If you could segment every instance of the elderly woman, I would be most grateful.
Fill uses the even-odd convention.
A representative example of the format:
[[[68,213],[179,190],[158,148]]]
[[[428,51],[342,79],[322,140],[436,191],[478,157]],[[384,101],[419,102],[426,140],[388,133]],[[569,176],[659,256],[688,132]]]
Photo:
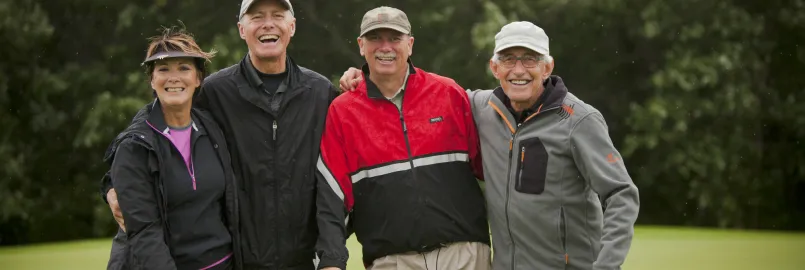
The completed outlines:
[[[131,125],[116,138],[107,152],[107,161],[111,162],[111,177],[125,221],[125,232],[121,232],[113,245],[109,268],[140,269],[238,269],[237,229],[236,187],[223,133],[207,113],[192,108],[193,99],[205,75],[205,63],[215,54],[202,51],[191,36],[182,29],[166,28],[160,36],[151,37],[144,64],[156,99],[138,112]]]

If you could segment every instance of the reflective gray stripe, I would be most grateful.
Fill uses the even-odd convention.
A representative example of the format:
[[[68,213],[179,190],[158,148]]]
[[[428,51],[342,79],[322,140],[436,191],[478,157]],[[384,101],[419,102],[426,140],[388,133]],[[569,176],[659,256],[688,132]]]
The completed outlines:
[[[351,177],[353,184],[365,178],[371,177],[375,177],[396,172],[401,171],[410,170],[411,168],[409,161],[402,163],[397,163],[379,167],[367,170],[363,170],[356,173]]]
[[[328,184],[335,193],[341,200],[343,203],[344,199],[344,194],[335,178],[333,176],[323,162],[320,155],[317,164],[317,168],[322,175],[323,175],[326,180]]]
[[[352,183],[354,184],[365,178],[376,177],[392,173],[411,169],[410,162],[405,162],[403,163],[396,163],[367,170],[363,170],[356,173],[351,177]],[[450,153],[446,154],[417,158],[413,160],[414,167],[420,167],[442,163],[453,162],[467,162],[469,159],[468,154],[464,153]]]
[[[419,167],[436,164],[443,163],[461,161],[465,162],[468,161],[468,154],[464,153],[451,153],[449,154],[432,156],[421,158],[413,159],[414,167]]]

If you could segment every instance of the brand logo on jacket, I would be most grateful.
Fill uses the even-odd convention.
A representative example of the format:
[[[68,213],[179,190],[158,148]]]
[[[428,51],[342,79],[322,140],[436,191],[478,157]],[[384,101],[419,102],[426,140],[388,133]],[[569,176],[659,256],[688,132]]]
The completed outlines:
[[[557,113],[561,118],[563,120],[568,118],[574,114],[574,106],[576,105],[571,105],[563,104],[560,111],[559,109],[557,112]]]
[[[615,163],[619,161],[619,157],[618,159],[613,153],[609,153],[607,156],[607,162],[610,163]]]
[[[443,121],[443,117],[441,116],[437,116],[439,117],[432,118],[428,121],[431,123],[435,123]]]

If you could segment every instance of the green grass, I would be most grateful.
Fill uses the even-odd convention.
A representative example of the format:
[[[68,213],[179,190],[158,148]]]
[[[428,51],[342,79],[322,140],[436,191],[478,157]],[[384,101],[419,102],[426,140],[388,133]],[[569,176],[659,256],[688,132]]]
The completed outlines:
[[[800,269],[805,265],[805,233],[790,233],[739,231],[685,228],[647,227],[643,226],[636,229],[636,235],[624,269],[650,269],[654,270],[673,269],[729,269],[733,270],[752,269],[773,269],[777,270]],[[104,269],[109,255],[110,239],[94,240],[0,248],[0,269],[26,270],[31,269]],[[349,270],[363,269],[360,256],[360,244],[352,237],[348,243],[352,254],[348,265]]]

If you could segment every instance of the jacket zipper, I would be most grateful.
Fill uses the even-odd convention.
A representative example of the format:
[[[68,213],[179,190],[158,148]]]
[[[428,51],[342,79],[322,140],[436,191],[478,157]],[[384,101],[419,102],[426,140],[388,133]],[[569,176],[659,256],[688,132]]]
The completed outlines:
[[[405,137],[406,146],[408,157],[408,159],[413,171],[413,166],[414,166],[412,158],[412,156],[409,139],[408,140],[407,128],[406,124],[405,124],[402,112],[400,112],[400,120],[403,131],[404,139]]]
[[[511,169],[513,149],[513,143],[515,139],[516,132],[512,134],[510,141],[509,159],[507,171],[508,173],[506,189],[506,202],[505,209],[507,228],[510,240],[512,244],[511,260],[512,264],[512,269],[516,268],[515,267],[515,256],[516,244],[512,235],[510,222],[509,215],[510,193],[511,187],[510,183],[512,178],[511,176]]]
[[[417,186],[417,182],[414,165],[412,155],[409,138],[408,139],[407,126],[404,121],[402,101],[404,99],[404,95],[401,99],[401,104],[399,109],[399,113],[400,121],[403,132],[404,137],[405,139],[407,152],[408,156],[408,160],[411,167],[411,171],[413,179],[415,184],[412,186]],[[389,101],[392,105],[396,106],[393,102]]]
[[[517,188],[520,189],[521,189],[522,185],[522,181],[523,175],[522,175],[524,164],[524,160],[525,148],[526,147],[522,146],[520,156],[520,163],[517,175],[518,176],[517,181]]]
[[[527,118],[526,120],[521,123],[517,124],[516,129],[512,132],[512,136],[509,143],[510,144],[509,151],[509,159],[507,171],[508,175],[507,180],[505,213],[508,233],[509,234],[509,238],[512,244],[511,260],[512,262],[512,269],[514,269],[516,264],[515,261],[515,256],[516,244],[512,235],[509,214],[510,195],[511,189],[510,187],[512,178],[511,176],[512,172],[511,167],[512,167],[513,151],[513,144],[516,138],[517,132],[521,129],[519,128],[529,120],[542,112],[550,111],[554,109],[559,108],[558,106],[549,108],[543,111],[541,110],[542,106],[541,104],[536,113]],[[515,177],[518,177],[515,184],[519,185],[520,180],[519,175],[515,175]],[[496,109],[502,118],[506,117],[503,113]],[[522,167],[518,166],[520,171],[520,174],[522,171]],[[524,147],[522,153],[524,157]],[[493,106],[496,108],[498,106]]]
[[[195,176],[193,160],[192,154],[192,150],[189,158],[190,160],[190,167],[188,167],[188,171],[191,177],[194,191],[197,190],[196,180]],[[193,147],[191,144],[191,150]]]
[[[515,254],[516,246],[511,230],[511,226],[509,222],[509,214],[508,207],[510,203],[509,193],[511,192],[509,187],[511,186],[510,184],[512,177],[511,178],[512,169],[511,171],[512,161],[515,153],[513,149],[515,139],[518,132],[522,123],[518,123],[516,128],[514,132],[510,141],[509,162],[509,167],[507,170],[509,174],[507,182],[506,214],[507,222],[507,227],[509,234],[510,239],[512,243],[512,270],[515,266]],[[516,186],[519,188],[520,183],[519,179],[520,175],[518,174],[514,176],[518,178],[515,182]],[[522,170],[518,168],[518,170]]]
[[[414,184],[412,186],[417,188],[418,184],[415,169],[413,161],[411,148],[409,139],[407,131],[407,125],[405,124],[403,110],[404,106],[405,91],[399,94],[403,95],[400,99],[400,105],[398,109],[400,121],[406,145],[406,148],[408,156],[408,160],[411,167],[411,172]],[[403,86],[403,89],[406,89],[409,81],[407,77]],[[387,99],[388,102],[392,104],[396,109],[397,107],[395,103],[390,100]],[[422,202],[421,201],[421,195],[420,195],[418,201]],[[420,192],[417,192],[417,194],[421,194]]]
[[[413,162],[411,149],[407,131],[407,127],[404,120],[403,111],[404,100],[406,92],[401,92],[402,96],[400,99],[400,105],[398,109],[399,116],[401,125],[403,132],[404,138],[406,143],[406,147],[408,156],[408,160],[411,167],[411,171],[416,184],[416,175],[414,172],[414,166]],[[406,78],[403,87],[403,91],[407,88],[408,80],[410,78]],[[384,99],[393,105],[397,108],[396,104],[388,99]],[[410,73],[408,76],[410,77]]]
[[[274,152],[274,158],[272,162],[273,168],[272,172],[275,183],[274,193],[275,199],[275,205],[276,209],[275,216],[275,221],[279,221],[279,205],[280,207],[279,196],[280,182],[277,176],[276,172],[277,168],[276,164],[277,164],[278,153],[277,144],[277,135],[276,137],[278,126],[275,118],[272,125],[273,131],[273,140],[272,140]],[[280,240],[280,226],[276,226],[276,237],[274,242],[276,250],[275,256],[275,260],[279,260],[279,254],[282,254],[280,248],[281,248],[279,244]]]
[[[564,211],[564,206],[560,207],[560,222],[559,224],[561,244],[562,244],[562,249],[564,253],[565,264],[568,265],[569,263],[569,257],[567,252],[566,243],[566,225]]]
[[[194,168],[192,155],[193,144],[191,138],[191,151],[189,159],[189,165],[190,166],[186,165],[186,168],[190,177],[191,177],[193,190],[196,190],[196,180],[194,172]],[[161,132],[149,122],[145,122],[154,130],[169,140],[171,147],[179,152],[179,149],[173,144],[173,140],[167,135]]]

